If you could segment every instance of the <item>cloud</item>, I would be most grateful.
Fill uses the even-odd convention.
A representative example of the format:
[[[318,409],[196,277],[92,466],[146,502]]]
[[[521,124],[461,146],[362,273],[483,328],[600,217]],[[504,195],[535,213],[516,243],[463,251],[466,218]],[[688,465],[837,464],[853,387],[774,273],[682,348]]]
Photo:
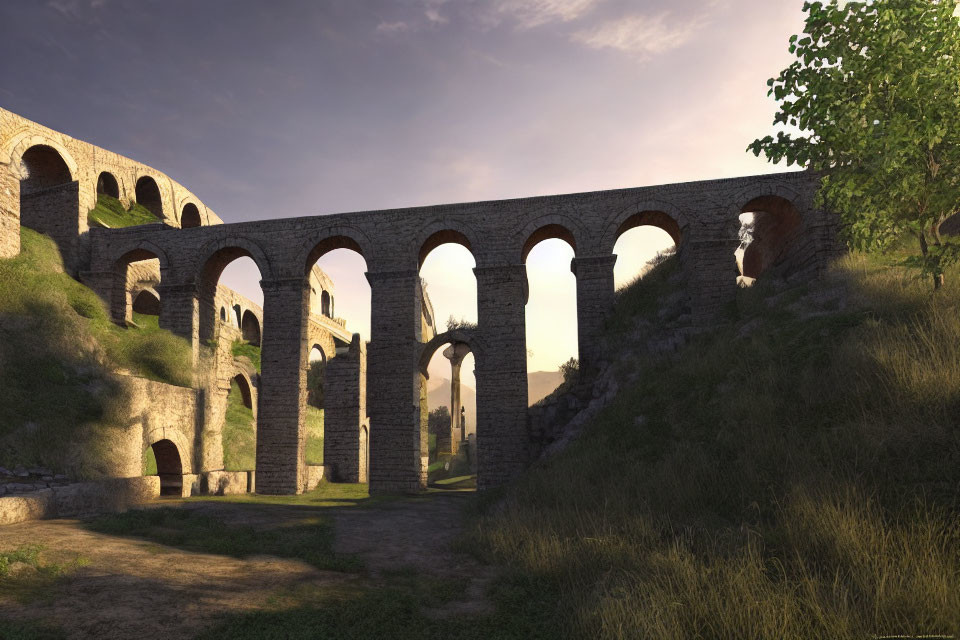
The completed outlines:
[[[400,21],[390,23],[384,22],[379,23],[375,29],[377,33],[386,34],[393,34],[403,32],[409,30],[410,26],[407,22]]]
[[[576,20],[590,12],[602,0],[496,0],[490,19],[497,24],[506,18],[515,21],[518,27],[522,29],[529,29],[555,22],[570,22]]]
[[[703,27],[706,22],[702,16],[680,22],[669,20],[666,12],[655,16],[634,15],[604,22],[594,27],[575,32],[572,36],[572,40],[593,49],[610,49],[646,57],[666,52],[677,48],[688,42]]]

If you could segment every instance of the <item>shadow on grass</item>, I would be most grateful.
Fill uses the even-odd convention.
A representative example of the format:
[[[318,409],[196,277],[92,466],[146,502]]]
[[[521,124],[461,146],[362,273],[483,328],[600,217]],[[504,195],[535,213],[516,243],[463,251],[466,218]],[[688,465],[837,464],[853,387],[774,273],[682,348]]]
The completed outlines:
[[[7,640],[63,640],[67,638],[66,634],[62,631],[53,627],[42,624],[30,622],[22,622],[4,621],[0,620],[0,638]]]
[[[197,639],[306,639],[334,637],[340,639],[388,638],[392,640],[446,638],[471,639],[560,638],[565,636],[554,620],[555,592],[540,590],[531,598],[531,589],[504,579],[494,587],[493,598],[497,605],[497,614],[442,614],[442,606],[464,596],[463,583],[441,579],[429,579],[400,571],[386,577],[386,583],[376,588],[325,589],[309,588],[271,599],[272,609],[225,617],[221,623],[198,635]]]
[[[333,552],[334,531],[330,519],[319,516],[297,519],[271,518],[270,525],[257,527],[237,523],[181,506],[173,506],[129,511],[125,513],[103,516],[86,523],[89,529],[104,534],[146,539],[165,545],[191,551],[243,558],[255,555],[268,555],[299,560],[320,569],[340,571],[358,571],[362,564],[356,557],[340,555]]]

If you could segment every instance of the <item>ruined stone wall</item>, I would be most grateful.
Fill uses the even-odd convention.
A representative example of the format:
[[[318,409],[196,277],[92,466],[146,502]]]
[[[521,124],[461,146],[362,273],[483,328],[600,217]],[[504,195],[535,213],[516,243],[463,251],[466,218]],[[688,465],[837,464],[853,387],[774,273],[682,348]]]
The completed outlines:
[[[336,357],[328,361],[325,371],[324,434],[324,466],[330,470],[332,479],[345,482],[366,482],[366,460],[361,458],[361,431],[367,422],[366,409],[366,346],[355,333],[349,348],[340,350]]]
[[[88,230],[87,213],[96,203],[98,178],[102,172],[109,172],[117,181],[121,201],[128,205],[134,197],[137,180],[146,176],[153,179],[159,188],[161,199],[161,221],[170,226],[179,228],[182,211],[189,204],[196,206],[203,225],[221,224],[221,219],[189,190],[156,169],[94,145],[76,139],[0,108],[0,257],[9,257],[19,253],[19,229],[21,222],[26,226],[36,225],[38,231],[51,234],[60,246],[70,272],[75,273],[86,260],[84,243],[81,238]],[[41,214],[25,217],[21,215],[21,196],[18,184],[24,176],[23,154],[38,144],[53,149],[66,164],[73,186],[70,192],[31,197],[30,211],[41,209]]]

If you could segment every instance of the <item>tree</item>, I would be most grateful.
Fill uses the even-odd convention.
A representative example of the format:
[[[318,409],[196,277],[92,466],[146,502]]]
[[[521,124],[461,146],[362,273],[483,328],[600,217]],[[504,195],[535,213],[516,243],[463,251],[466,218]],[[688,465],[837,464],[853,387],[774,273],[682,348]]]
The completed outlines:
[[[310,363],[307,375],[307,388],[308,394],[307,403],[316,408],[323,408],[325,396],[325,371],[326,363],[322,360],[317,360]]]
[[[956,212],[960,197],[960,24],[954,15],[957,0],[879,0],[841,4],[805,1],[803,9],[808,13],[803,35],[790,37],[790,51],[798,58],[767,85],[780,106],[773,123],[788,130],[755,141],[747,147],[757,155],[762,151],[771,162],[784,161],[823,173],[817,203],[839,213],[848,244],[857,249],[889,249],[893,241],[910,233],[916,240],[916,250],[904,263],[933,278],[935,288],[942,284],[944,268],[960,259],[960,246],[941,237],[940,225]]]

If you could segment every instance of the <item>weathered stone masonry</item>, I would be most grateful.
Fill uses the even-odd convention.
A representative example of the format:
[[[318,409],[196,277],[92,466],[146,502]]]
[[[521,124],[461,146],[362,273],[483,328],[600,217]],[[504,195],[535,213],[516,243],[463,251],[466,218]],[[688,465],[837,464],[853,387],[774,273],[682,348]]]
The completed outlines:
[[[669,232],[677,244],[680,267],[692,285],[688,302],[692,324],[706,326],[733,300],[738,272],[733,254],[738,245],[739,214],[758,210],[778,219],[776,233],[754,239],[768,263],[793,278],[816,277],[837,252],[834,218],[813,205],[818,179],[811,174],[797,172],[587,193],[182,228],[160,225],[89,231],[89,261],[83,266],[90,275],[115,272],[118,263],[133,252],[145,252],[161,260],[161,325],[197,343],[204,330],[203,296],[224,255],[250,257],[259,265],[265,297],[263,325],[263,366],[259,402],[257,490],[266,493],[294,493],[304,488],[303,438],[304,384],[309,344],[307,314],[310,268],[325,252],[342,247],[358,251],[366,261],[372,297],[371,339],[367,367],[371,491],[418,491],[426,484],[426,457],[421,423],[422,359],[429,336],[423,335],[419,266],[430,249],[444,242],[459,242],[474,254],[478,294],[478,328],[455,338],[469,345],[476,357],[478,480],[480,487],[496,486],[516,476],[528,463],[525,319],[527,292],[525,257],[534,243],[551,237],[569,241],[576,255],[571,267],[576,275],[579,353],[585,367],[605,361],[600,336],[613,296],[613,244],[626,229],[646,223]],[[99,288],[106,299],[115,294],[113,287]]]

